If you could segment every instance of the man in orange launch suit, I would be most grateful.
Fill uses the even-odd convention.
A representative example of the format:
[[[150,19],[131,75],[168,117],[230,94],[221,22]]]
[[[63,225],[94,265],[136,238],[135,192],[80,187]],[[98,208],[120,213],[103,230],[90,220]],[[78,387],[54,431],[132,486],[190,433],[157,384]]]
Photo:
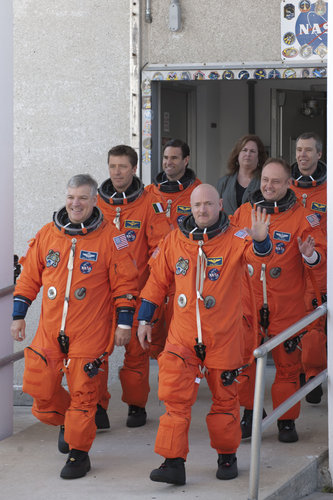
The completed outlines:
[[[190,198],[192,192],[201,182],[196,176],[193,170],[189,168],[190,156],[190,148],[186,143],[179,139],[172,139],[163,146],[162,172],[158,173],[153,183],[144,188],[151,194],[159,209],[165,213],[166,217],[170,224],[172,229],[176,229],[181,221],[191,213]],[[171,284],[166,300],[166,304],[164,308],[164,316],[167,327],[169,326],[173,312],[174,292],[174,286]]]
[[[96,407],[100,396],[101,362],[112,350],[113,344],[124,345],[129,342],[137,292],[137,270],[128,251],[126,238],[105,221],[101,212],[97,207],[97,182],[87,174],[80,174],[71,178],[67,185],[66,206],[54,214],[53,222],[46,224],[31,241],[26,257],[22,258],[23,270],[15,288],[13,318],[11,332],[14,339],[20,341],[25,339],[25,316],[29,306],[43,286],[42,310],[37,331],[30,346],[25,349],[25,369],[23,379],[23,390],[33,397],[32,413],[42,422],[57,426],[64,426],[64,435],[59,434],[59,450],[70,455],[60,474],[63,479],[72,479],[84,476],[90,469],[90,460],[88,454],[96,433],[95,417]],[[65,373],[69,392],[60,384]],[[111,324],[111,318],[117,316],[117,327]]]
[[[241,228],[249,224],[252,208],[260,206],[266,209],[271,217],[269,232],[273,245],[273,251],[268,265],[253,264],[251,271],[251,281],[255,295],[259,318],[262,325],[262,334],[269,337],[276,335],[306,315],[304,296],[306,284],[306,272],[315,273],[326,266],[326,247],[325,236],[320,227],[320,222],[317,216],[302,206],[297,200],[294,192],[290,189],[291,181],[291,168],[284,160],[271,158],[265,162],[262,172],[260,189],[252,194],[251,201],[241,206],[231,218],[231,222]],[[301,352],[294,343],[292,349],[282,344],[272,350],[272,354],[276,369],[276,374],[272,389],[273,408],[275,408],[298,390],[301,367]],[[279,442],[294,442],[299,440],[294,423],[300,412],[300,402],[286,412],[278,421]],[[240,402],[246,406],[241,424],[243,438],[251,436],[253,409],[253,380],[240,385]],[[242,402],[242,394],[245,390],[251,407]],[[261,315],[266,307],[267,324],[263,324],[263,315]]]
[[[151,339],[151,320],[155,307],[159,305],[170,284],[175,281],[175,296],[174,311],[164,351],[159,355],[159,399],[164,401],[167,411],[161,418],[154,451],[166,458],[161,467],[151,471],[150,480],[181,485],[185,483],[185,462],[188,452],[188,434],[191,417],[191,408],[195,401],[201,377],[205,376],[212,393],[213,403],[206,420],[212,445],[218,452],[218,463],[217,478],[222,479],[232,479],[238,475],[236,453],[241,438],[238,394],[233,372],[243,365],[243,347],[241,293],[241,280],[247,260],[260,259],[270,253],[272,245],[267,234],[269,219],[259,208],[258,212],[253,211],[252,229],[247,229],[254,241],[253,251],[251,238],[245,236],[245,231],[232,230],[228,218],[222,211],[222,202],[215,187],[202,183],[192,191],[191,200],[192,214],[179,223],[179,227],[166,236],[159,250],[154,253],[150,276],[141,294],[142,302],[139,313],[139,326],[138,335],[143,347],[147,348]]]
[[[134,149],[126,145],[119,145],[112,148],[108,154],[109,179],[105,180],[99,188],[98,204],[106,219],[125,234],[130,250],[136,262],[139,273],[139,291],[143,288],[149,274],[148,261],[153,251],[162,237],[170,231],[170,226],[166,220],[165,215],[159,211],[150,194],[146,192],[140,179],[136,176],[137,162],[137,154]],[[131,340],[125,348],[124,364],[119,373],[123,391],[122,400],[129,405],[127,423],[127,427],[138,427],[146,424],[146,412],[145,408],[149,392],[149,355],[156,358],[163,349],[167,331],[162,317],[156,322],[153,333],[154,341],[149,352],[142,349],[136,335],[138,323],[134,317]],[[99,405],[106,410],[108,403],[108,394],[105,380],[105,390]]]
[[[320,218],[322,228],[326,231],[327,203],[327,169],[325,163],[320,160],[322,153],[322,140],[315,132],[304,132],[296,139],[296,162],[292,166],[292,186],[297,198],[303,205],[314,213]],[[321,317],[315,323],[309,332],[302,339],[302,363],[306,380],[310,379],[326,368],[327,362],[325,317]],[[311,277],[307,276],[307,285],[305,297],[308,312],[310,312],[324,301],[326,301],[327,283],[326,268],[322,268],[316,275],[316,280],[311,282]],[[316,404],[320,403],[323,392],[321,384],[307,394],[306,399],[309,403]]]

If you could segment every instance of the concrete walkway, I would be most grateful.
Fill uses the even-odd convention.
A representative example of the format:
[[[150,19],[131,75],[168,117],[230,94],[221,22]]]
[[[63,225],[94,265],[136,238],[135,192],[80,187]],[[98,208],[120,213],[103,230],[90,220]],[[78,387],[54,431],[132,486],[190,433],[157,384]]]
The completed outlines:
[[[112,398],[109,409],[111,429],[107,431],[99,431],[90,453],[92,468],[85,478],[68,481],[60,479],[59,474],[67,458],[57,451],[58,429],[35,422],[28,407],[15,407],[15,435],[0,442],[0,498],[12,499],[25,498],[37,500],[62,500],[110,498],[114,500],[139,499],[165,500],[171,498],[207,500],[223,499],[228,500],[246,500],[248,496],[250,457],[250,440],[242,442],[237,454],[239,470],[239,477],[231,481],[221,481],[215,478],[217,455],[210,447],[205,421],[210,405],[210,393],[205,380],[201,384],[197,401],[194,407],[190,435],[190,452],[186,464],[187,484],[180,487],[151,482],[149,478],[150,471],[161,464],[163,459],[154,453],[154,443],[159,417],[164,411],[164,406],[157,401],[157,365],[154,361],[151,366],[151,393],[147,407],[148,419],[146,426],[132,430],[125,426],[127,407],[121,400],[120,383],[114,383],[111,387]],[[297,422],[299,442],[291,444],[280,443],[277,439],[277,429],[275,424],[264,432],[261,453],[260,499],[291,500],[302,497],[315,489],[316,475],[316,461],[327,449],[327,417],[326,388],[324,388],[325,395],[319,405],[311,405],[302,400],[302,415]],[[274,375],[274,369],[271,365],[267,370],[267,386],[265,404],[266,411],[271,412],[269,391]],[[327,495],[332,500],[333,495]]]

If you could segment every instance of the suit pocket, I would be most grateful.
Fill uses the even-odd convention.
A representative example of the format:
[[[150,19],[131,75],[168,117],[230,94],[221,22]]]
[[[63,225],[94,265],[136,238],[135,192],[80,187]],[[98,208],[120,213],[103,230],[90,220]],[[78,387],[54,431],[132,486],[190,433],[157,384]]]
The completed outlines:
[[[41,349],[37,350],[27,346],[24,350],[25,364],[23,379],[23,392],[30,394],[33,398],[47,400],[51,399],[54,393],[57,381],[57,375],[50,367],[46,356]]]

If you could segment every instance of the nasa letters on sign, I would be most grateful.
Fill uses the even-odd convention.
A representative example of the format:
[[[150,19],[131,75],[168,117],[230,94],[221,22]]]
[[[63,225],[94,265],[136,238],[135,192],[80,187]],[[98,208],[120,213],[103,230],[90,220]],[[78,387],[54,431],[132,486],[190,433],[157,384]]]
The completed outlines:
[[[323,0],[299,0],[295,2],[281,1],[281,59],[301,62],[326,62],[327,57],[328,17],[328,2]]]

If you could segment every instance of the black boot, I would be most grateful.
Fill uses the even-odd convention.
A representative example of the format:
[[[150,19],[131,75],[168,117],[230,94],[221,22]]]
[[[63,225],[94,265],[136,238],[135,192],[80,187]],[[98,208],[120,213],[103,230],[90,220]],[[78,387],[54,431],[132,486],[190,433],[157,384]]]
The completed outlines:
[[[59,430],[58,441],[58,451],[64,454],[68,454],[69,452],[69,446],[67,442],[65,441],[64,436],[64,425],[61,425]]]
[[[97,429],[106,429],[110,428],[110,424],[107,412],[101,405],[97,404],[97,410],[95,416],[95,422]]]
[[[294,420],[278,420],[277,423],[279,431],[278,438],[280,442],[290,443],[298,441],[298,435],[295,427],[295,423]]]
[[[245,439],[251,437],[252,433],[252,432],[253,410],[244,409],[244,413],[241,422],[242,439]],[[265,409],[263,409],[263,420],[267,415]]]
[[[237,460],[235,452],[232,454],[219,454],[218,459],[218,469],[216,473],[216,478],[223,480],[227,480],[235,478],[238,476]]]
[[[166,459],[164,463],[157,469],[155,469],[151,472],[150,477],[151,481],[161,482],[178,485],[184,485],[186,481],[185,469],[184,462],[184,458],[172,458],[170,459]]]
[[[90,460],[87,452],[79,450],[71,449],[69,455],[68,459],[65,465],[61,471],[60,476],[64,479],[72,479],[79,478],[85,476],[90,469]]]
[[[126,423],[127,427],[138,427],[142,426],[146,424],[147,415],[145,409],[145,408],[140,407],[133,405],[129,405],[128,416]]]
[[[323,396],[322,384],[320,384],[307,394],[305,398],[308,403],[314,404],[318,404],[321,402],[322,394]],[[314,377],[310,377],[309,380],[310,380]]]

